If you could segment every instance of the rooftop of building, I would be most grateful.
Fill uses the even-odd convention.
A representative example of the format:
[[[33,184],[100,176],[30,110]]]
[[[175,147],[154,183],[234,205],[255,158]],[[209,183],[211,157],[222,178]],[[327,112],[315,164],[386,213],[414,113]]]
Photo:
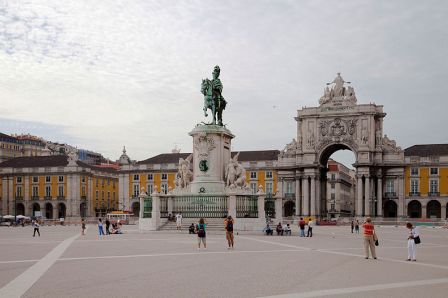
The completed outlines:
[[[0,163],[0,168],[27,168],[50,167],[64,167],[68,165],[67,155],[51,155],[49,156],[35,156],[19,157],[8,160]],[[111,167],[100,167],[88,164],[81,161],[77,161],[77,165],[81,167],[88,168],[99,171],[107,172],[111,172],[115,173],[118,169]]]
[[[236,151],[231,153],[232,158],[239,152],[238,161],[242,162],[247,161],[270,161],[268,160],[276,161],[280,152],[279,150],[262,150],[258,151]],[[180,158],[186,159],[191,153],[163,153],[165,154],[160,154],[150,158],[138,162],[138,164],[161,164],[178,163]]]
[[[435,156],[448,155],[448,144],[421,144],[419,145],[414,145],[410,147],[405,149],[404,152],[405,156],[418,156],[422,157]]]

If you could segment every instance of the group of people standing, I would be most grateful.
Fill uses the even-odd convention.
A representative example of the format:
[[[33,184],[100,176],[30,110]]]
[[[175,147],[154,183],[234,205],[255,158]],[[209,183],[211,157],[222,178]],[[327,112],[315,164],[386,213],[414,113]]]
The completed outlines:
[[[298,227],[300,232],[299,235],[301,237],[312,237],[313,235],[313,228],[315,224],[315,223],[312,218],[309,218],[308,222],[305,221],[304,218],[300,218],[298,222]],[[289,224],[284,225],[283,227],[281,223],[277,224],[276,229],[277,235],[291,235],[291,228]],[[265,228],[264,231],[267,235],[273,235],[273,230],[270,226],[268,222]],[[307,232],[305,236],[305,229],[307,226]]]
[[[369,255],[372,255],[373,259],[377,259],[375,247],[379,245],[378,237],[375,231],[374,225],[370,217],[367,217],[365,221],[362,226],[364,230],[364,239],[365,259],[369,259]],[[416,261],[416,244],[421,243],[420,237],[416,228],[409,222],[405,224],[408,231],[407,240],[407,244],[408,256],[407,261]],[[352,234],[353,232],[353,220],[352,222]],[[355,228],[358,222],[356,219]],[[358,226],[358,232],[359,230],[359,224]]]
[[[119,221],[116,223],[112,223],[112,230],[110,230],[111,224],[111,222],[107,218],[105,222],[106,230],[106,234],[104,232],[103,225],[104,227],[103,222],[101,218],[99,218],[98,221],[98,232],[99,236],[104,235],[117,234],[123,234],[122,229],[122,225]],[[84,230],[83,228],[83,232],[84,234]]]
[[[233,233],[234,229],[234,222],[233,218],[229,215],[224,221],[224,226],[226,233],[226,238],[228,246],[228,250],[233,249],[234,245],[234,237]],[[205,250],[207,248],[206,241],[206,231],[207,225],[204,219],[205,218],[200,218],[198,224],[196,228],[196,231],[198,239],[198,250],[202,249],[201,248],[201,242]]]

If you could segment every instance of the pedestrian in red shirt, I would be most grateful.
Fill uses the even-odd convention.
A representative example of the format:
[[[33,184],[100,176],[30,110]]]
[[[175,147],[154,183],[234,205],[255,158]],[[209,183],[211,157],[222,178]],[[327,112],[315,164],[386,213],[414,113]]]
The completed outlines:
[[[375,249],[374,230],[374,226],[372,222],[370,217],[367,217],[363,225],[364,233],[364,241],[365,255],[365,259],[369,259],[369,247],[373,258],[377,260]]]

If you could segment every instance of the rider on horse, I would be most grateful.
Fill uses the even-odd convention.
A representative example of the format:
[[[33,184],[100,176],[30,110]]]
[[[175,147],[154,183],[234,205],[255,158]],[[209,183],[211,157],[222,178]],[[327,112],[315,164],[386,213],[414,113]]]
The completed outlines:
[[[211,99],[214,103],[206,103],[204,107],[204,112],[207,117],[206,110],[208,108],[212,109],[213,112],[217,114],[218,122],[217,124],[223,126],[222,119],[222,112],[226,106],[226,101],[222,95],[222,91],[223,87],[221,80],[219,79],[220,71],[219,66],[215,66],[213,73],[213,78],[210,82],[210,86],[205,87],[204,84],[208,85],[208,80],[203,81],[203,86],[202,90],[207,102],[207,96],[208,92],[206,91],[211,91]],[[213,124],[215,124],[216,118],[214,113],[213,118]],[[211,88],[211,90],[203,90],[208,89],[207,87]]]

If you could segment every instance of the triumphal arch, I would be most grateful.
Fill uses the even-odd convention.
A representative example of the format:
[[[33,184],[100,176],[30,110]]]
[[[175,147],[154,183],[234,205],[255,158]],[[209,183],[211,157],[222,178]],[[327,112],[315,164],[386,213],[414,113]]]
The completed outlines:
[[[305,107],[297,111],[297,136],[279,155],[279,196],[286,200],[295,201],[295,216],[304,216],[326,217],[328,213],[327,195],[327,163],[331,155],[338,150],[349,150],[354,153],[356,160],[354,166],[356,173],[356,191],[350,206],[353,216],[372,216],[383,217],[385,180],[393,181],[396,191],[396,200],[398,204],[395,216],[400,217],[404,215],[405,206],[404,173],[404,151],[392,140],[383,134],[383,120],[386,114],[383,110],[383,106],[372,103],[358,103],[355,91],[350,82],[345,82],[339,72],[335,79],[327,85],[317,107]]]

